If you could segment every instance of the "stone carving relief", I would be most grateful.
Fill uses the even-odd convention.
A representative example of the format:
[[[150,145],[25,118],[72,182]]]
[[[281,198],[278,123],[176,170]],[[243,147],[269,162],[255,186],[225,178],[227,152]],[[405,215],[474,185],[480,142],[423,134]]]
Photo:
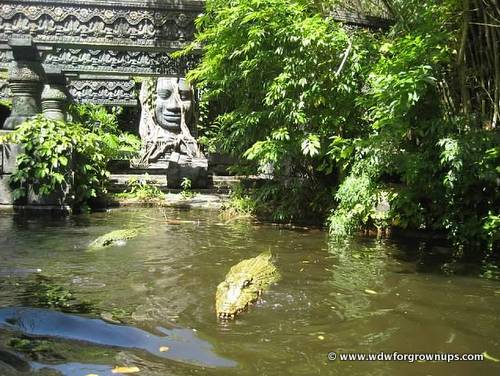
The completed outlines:
[[[75,102],[82,103],[89,103],[115,105],[130,105],[132,106],[137,104],[137,99],[134,90],[135,86],[135,82],[130,80],[107,81],[105,80],[72,80],[69,84],[68,88],[71,95]]]
[[[197,58],[192,57],[176,60],[171,58],[170,51],[180,49],[186,40],[192,39],[194,31],[194,20],[203,10],[203,1],[181,0],[173,2],[134,0],[126,0],[113,4],[100,0],[50,0],[3,0],[0,4],[0,69],[10,69],[10,90],[14,99],[14,114],[28,107],[22,103],[29,97],[33,105],[39,102],[41,88],[46,81],[40,77],[24,78],[25,71],[11,67],[13,39],[16,47],[34,46],[36,54],[31,53],[29,58],[38,61],[40,54],[42,71],[63,73],[70,77],[76,77],[83,73],[93,73],[95,82],[78,80],[74,82],[67,88],[76,101],[115,105],[137,105],[135,91],[123,83],[117,84],[112,81],[104,81],[99,76],[123,75],[128,77],[137,75],[150,76],[183,76],[188,68],[196,64]],[[39,83],[24,83],[35,80]],[[31,86],[25,90],[26,85]]]
[[[46,54],[43,59],[44,65],[56,66],[67,72],[73,71],[80,72],[99,72],[133,74],[158,75],[184,75],[186,70],[196,64],[197,60],[193,57],[178,59],[174,59],[166,52],[134,51],[92,49],[78,49],[56,48],[53,51]]]
[[[184,78],[170,78],[162,77],[157,80],[148,80],[143,82],[139,98],[142,108],[139,132],[144,144],[142,158],[144,163],[154,162],[167,156],[172,152],[177,152],[192,158],[205,158],[191,133],[191,129],[195,126],[194,121],[194,90]]]
[[[147,8],[141,9],[86,5],[68,4],[55,5],[22,3],[18,1],[7,1],[0,5],[0,40],[6,40],[11,34],[22,35],[31,35],[35,42],[46,43],[83,43],[105,45],[125,45],[161,48],[168,47],[173,43],[178,43],[192,38],[194,33],[194,20],[201,10],[184,10],[176,9],[172,10]]]
[[[139,130],[143,146],[139,158],[132,163],[136,167],[147,168],[151,166],[167,169],[167,184],[171,187],[179,187],[183,177],[188,177],[196,187],[206,185],[208,162],[191,133],[195,126],[194,105],[194,90],[184,78],[161,77],[156,80],[147,80],[142,83],[141,92],[139,97],[142,108]]]
[[[344,10],[340,9],[336,9],[330,12],[330,16],[335,20],[343,23],[349,27],[347,28],[353,30],[365,28],[378,29],[387,29],[393,24],[392,20],[386,18],[371,16]]]

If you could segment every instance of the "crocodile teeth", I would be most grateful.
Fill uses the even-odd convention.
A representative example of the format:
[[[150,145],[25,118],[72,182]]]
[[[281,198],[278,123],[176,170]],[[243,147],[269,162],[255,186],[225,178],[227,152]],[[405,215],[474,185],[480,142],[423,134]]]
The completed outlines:
[[[223,312],[218,315],[219,319],[224,320],[234,319],[236,315],[237,314],[232,314],[225,312]]]

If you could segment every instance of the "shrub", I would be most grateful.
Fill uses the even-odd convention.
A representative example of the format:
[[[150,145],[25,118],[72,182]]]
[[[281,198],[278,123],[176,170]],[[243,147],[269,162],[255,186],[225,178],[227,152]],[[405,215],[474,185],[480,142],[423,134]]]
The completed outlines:
[[[109,159],[129,159],[137,155],[141,147],[141,140],[136,136],[126,132],[122,132],[119,128],[117,117],[122,109],[119,107],[114,107],[109,110],[102,106],[91,104],[79,104],[71,107],[70,112],[74,122],[79,123],[90,132],[99,135],[103,143],[104,152]]]
[[[106,182],[109,174],[105,167],[108,160],[103,143],[99,136],[79,124],[50,120],[40,115],[34,119],[21,124],[14,132],[8,135],[6,141],[22,145],[22,151],[17,157],[17,168],[11,177],[11,182],[15,188],[13,192],[14,198],[18,199],[26,196],[29,189],[42,196],[47,196],[54,192],[67,192],[71,202],[75,207],[84,203],[89,199],[106,192]]]

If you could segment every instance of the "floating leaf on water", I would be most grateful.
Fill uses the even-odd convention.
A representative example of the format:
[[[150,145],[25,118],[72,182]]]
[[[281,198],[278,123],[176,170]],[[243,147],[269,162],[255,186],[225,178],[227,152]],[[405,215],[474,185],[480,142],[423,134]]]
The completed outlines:
[[[365,289],[364,291],[365,293],[374,295],[379,294],[375,291],[370,289]]]
[[[159,349],[160,352],[165,352],[169,351],[169,347],[167,346],[161,346]]]
[[[166,220],[165,222],[170,225],[179,225],[183,223],[182,221],[178,220]]]
[[[140,372],[140,370],[139,368],[134,366],[133,367],[129,367],[123,366],[125,367],[115,367],[112,371],[113,374],[120,374],[120,373],[124,374],[128,374]]]
[[[445,342],[448,344],[450,344],[454,342],[456,335],[455,333],[451,333],[449,339]]]
[[[488,360],[494,362],[500,362],[500,359],[494,357],[490,355],[486,352],[486,351],[482,353],[483,356],[485,360]]]
[[[324,340],[326,338],[322,335],[319,335],[317,338],[320,340]]]

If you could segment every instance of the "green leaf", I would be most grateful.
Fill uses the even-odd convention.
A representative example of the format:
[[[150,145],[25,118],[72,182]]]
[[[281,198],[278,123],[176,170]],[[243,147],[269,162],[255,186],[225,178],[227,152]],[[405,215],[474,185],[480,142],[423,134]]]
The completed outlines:
[[[306,139],[302,142],[301,146],[303,154],[312,157],[319,154],[320,144],[320,140],[318,136],[313,134],[309,134]]]
[[[68,160],[66,156],[62,155],[59,156],[59,161],[62,167],[63,165],[63,167],[67,166],[68,162]]]

